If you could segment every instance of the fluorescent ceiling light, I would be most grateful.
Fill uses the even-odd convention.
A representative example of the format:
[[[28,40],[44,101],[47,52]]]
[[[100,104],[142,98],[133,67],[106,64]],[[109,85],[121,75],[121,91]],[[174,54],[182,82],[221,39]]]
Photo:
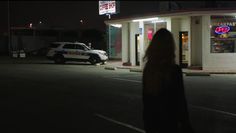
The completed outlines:
[[[156,20],[152,21],[152,23],[157,23],[166,22],[163,20]]]
[[[147,21],[151,21],[158,20],[158,18],[156,16],[155,18],[151,18],[141,19],[131,20],[134,22]]]
[[[121,24],[111,24],[111,26],[119,28],[123,27],[122,26]]]

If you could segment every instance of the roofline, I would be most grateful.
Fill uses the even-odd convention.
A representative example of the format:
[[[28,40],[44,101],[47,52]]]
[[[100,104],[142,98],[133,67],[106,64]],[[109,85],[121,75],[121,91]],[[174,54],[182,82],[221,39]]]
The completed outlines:
[[[126,17],[110,20],[105,20],[104,23],[108,25],[109,24],[111,24],[123,22],[128,22],[132,20],[137,19],[155,17],[174,17],[172,16],[179,17],[184,15],[187,16],[195,16],[202,15],[217,14],[234,13],[236,13],[236,9],[228,9],[230,8],[224,9],[215,9],[211,8],[213,9],[208,9],[202,10],[198,9],[194,10],[188,10],[168,11],[162,12],[164,11],[151,13],[147,14],[144,14],[136,16]],[[140,16],[144,16],[145,17],[140,17]],[[215,12],[212,12],[213,11]]]

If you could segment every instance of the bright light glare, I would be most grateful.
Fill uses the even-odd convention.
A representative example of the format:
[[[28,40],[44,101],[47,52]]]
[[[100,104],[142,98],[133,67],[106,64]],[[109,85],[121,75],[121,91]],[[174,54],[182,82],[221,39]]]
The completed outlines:
[[[30,23],[29,27],[32,28],[32,23]]]
[[[166,22],[163,20],[154,20],[156,21],[152,21],[152,23],[157,23]]]
[[[119,28],[123,27],[122,26],[121,24],[111,24],[111,26]]]
[[[132,21],[132,22],[136,22],[145,21],[152,21],[160,19],[157,17],[154,18],[139,19],[133,20]]]

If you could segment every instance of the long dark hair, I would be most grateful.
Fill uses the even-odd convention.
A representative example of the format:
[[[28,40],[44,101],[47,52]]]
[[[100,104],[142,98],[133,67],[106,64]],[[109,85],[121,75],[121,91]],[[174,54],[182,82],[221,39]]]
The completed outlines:
[[[160,28],[154,35],[153,38],[146,51],[146,53],[144,57],[144,61],[148,64],[154,65],[155,67],[159,66],[160,67],[166,67],[171,65],[175,63],[175,44],[173,36],[171,32],[164,28]]]
[[[146,89],[143,91],[146,92],[156,94],[162,87],[162,79],[170,78],[169,77],[171,65],[172,67],[175,63],[175,44],[173,36],[171,32],[164,28],[159,29],[154,35],[152,40],[147,49],[144,58],[144,62],[146,62],[143,73],[143,82]]]

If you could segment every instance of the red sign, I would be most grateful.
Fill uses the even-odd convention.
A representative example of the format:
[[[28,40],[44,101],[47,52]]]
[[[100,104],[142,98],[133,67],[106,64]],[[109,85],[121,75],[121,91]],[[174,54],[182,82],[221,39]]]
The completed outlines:
[[[99,15],[108,14],[115,14],[116,12],[116,1],[99,1]]]
[[[230,31],[230,27],[225,25],[226,26],[220,26],[216,27],[215,32],[215,33],[220,34],[224,34],[229,32]]]
[[[153,30],[151,29],[150,28],[147,32],[147,34],[148,40],[152,40],[153,34]]]

